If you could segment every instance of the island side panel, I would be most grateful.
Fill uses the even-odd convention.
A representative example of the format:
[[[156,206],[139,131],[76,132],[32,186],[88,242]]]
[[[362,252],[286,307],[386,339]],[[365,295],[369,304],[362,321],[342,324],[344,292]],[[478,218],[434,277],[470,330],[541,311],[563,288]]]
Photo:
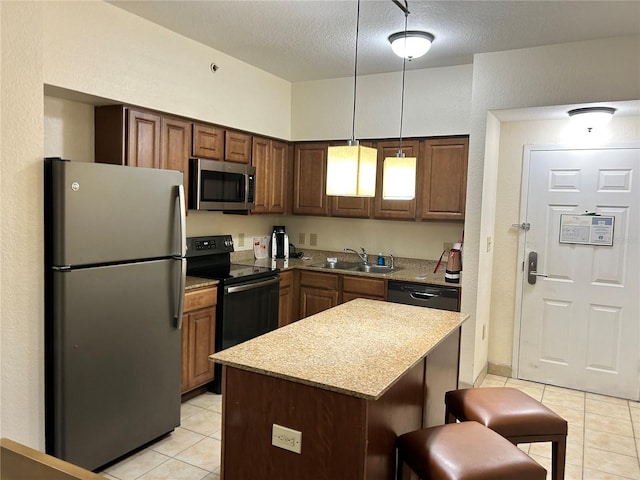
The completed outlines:
[[[366,442],[366,400],[335,392],[231,367],[224,365],[223,408],[223,446],[221,468],[221,479],[226,480],[268,480],[283,478],[314,480],[363,479]],[[272,427],[274,423],[302,432],[302,452],[298,454],[271,445]]]
[[[420,429],[423,421],[425,402],[425,360],[422,360],[404,375],[378,400],[368,402],[368,442],[365,478],[369,480],[394,480],[396,473],[396,458],[395,447],[397,436],[404,433]]]
[[[426,402],[424,423],[425,427],[441,425],[445,423],[445,407],[444,398],[446,391],[458,389],[460,347],[461,329],[458,328],[445,338],[426,358]]]

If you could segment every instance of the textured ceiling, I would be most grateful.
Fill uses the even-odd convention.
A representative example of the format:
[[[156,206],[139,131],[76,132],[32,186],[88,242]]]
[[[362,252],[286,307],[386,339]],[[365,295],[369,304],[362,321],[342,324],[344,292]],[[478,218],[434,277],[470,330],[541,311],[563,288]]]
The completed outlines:
[[[175,1],[109,1],[117,6],[289,81],[300,81],[353,76],[357,1],[329,0],[251,0]],[[431,1],[409,0],[409,29],[426,30],[435,35],[433,47],[425,57],[408,62],[408,69],[438,67],[472,63],[474,54],[640,33],[640,1]],[[404,28],[404,13],[390,0],[362,0],[361,5],[358,74],[370,74],[397,71],[402,68],[402,60],[392,53],[387,36]]]

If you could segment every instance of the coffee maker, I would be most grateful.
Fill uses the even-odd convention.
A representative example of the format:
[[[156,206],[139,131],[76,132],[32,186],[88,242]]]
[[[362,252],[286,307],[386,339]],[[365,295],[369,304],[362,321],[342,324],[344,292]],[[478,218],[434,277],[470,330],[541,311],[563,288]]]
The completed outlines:
[[[273,226],[273,231],[271,237],[271,241],[270,250],[272,258],[285,259],[289,259],[289,241],[288,236],[285,231],[285,226]]]

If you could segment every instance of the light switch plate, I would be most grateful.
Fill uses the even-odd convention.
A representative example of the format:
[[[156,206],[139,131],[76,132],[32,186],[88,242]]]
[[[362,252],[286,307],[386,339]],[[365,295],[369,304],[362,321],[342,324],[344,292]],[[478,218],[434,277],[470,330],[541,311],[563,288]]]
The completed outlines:
[[[302,445],[302,432],[285,427],[277,424],[273,424],[272,431],[272,445],[292,452],[300,454]]]

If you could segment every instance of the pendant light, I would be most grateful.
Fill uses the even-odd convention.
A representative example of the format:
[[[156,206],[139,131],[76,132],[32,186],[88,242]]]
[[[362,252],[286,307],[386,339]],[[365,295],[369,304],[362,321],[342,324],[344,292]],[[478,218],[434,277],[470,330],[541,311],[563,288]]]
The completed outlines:
[[[326,194],[330,196],[375,197],[377,158],[377,149],[361,146],[355,137],[356,90],[357,82],[357,59],[359,28],[360,0],[358,0],[357,5],[356,39],[355,46],[354,81],[352,128],[352,135],[346,146],[332,146],[328,147]]]
[[[399,149],[395,157],[387,157],[384,159],[383,174],[383,185],[382,198],[385,200],[411,200],[415,198],[416,176],[416,167],[417,161],[416,157],[406,157],[402,149],[402,132],[403,122],[404,100],[406,65],[407,57],[403,57],[402,82],[401,104]],[[409,12],[407,3],[406,8],[402,8],[405,14],[405,24],[404,33],[406,37],[407,31],[408,16]]]

